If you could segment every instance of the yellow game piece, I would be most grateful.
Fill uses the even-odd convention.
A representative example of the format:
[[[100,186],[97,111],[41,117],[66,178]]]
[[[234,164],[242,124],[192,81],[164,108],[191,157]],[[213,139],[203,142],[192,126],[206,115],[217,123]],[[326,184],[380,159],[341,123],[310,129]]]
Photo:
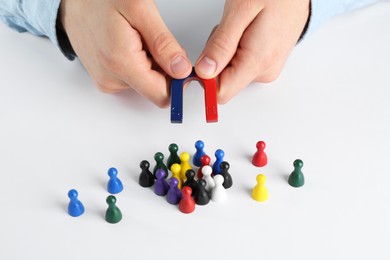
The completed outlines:
[[[181,170],[181,166],[179,164],[175,163],[171,166],[172,177],[176,178],[178,181],[178,188],[181,189],[182,187],[183,181],[180,175]]]
[[[265,175],[261,174],[258,174],[256,178],[257,184],[252,191],[252,198],[257,201],[262,202],[266,201],[268,198],[268,191],[266,187],[264,186],[266,179]]]
[[[184,182],[186,179],[186,175],[185,175],[187,170],[192,169],[192,168],[189,162],[190,158],[190,155],[186,152],[184,152],[180,154],[180,158],[181,162],[180,166],[181,168],[180,172],[180,176]]]

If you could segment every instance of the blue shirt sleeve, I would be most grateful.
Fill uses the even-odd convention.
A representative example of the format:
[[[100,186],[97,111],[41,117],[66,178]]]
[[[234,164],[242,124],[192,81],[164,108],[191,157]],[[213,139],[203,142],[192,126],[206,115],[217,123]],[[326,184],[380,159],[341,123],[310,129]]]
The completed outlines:
[[[24,32],[27,31],[35,35],[48,37],[54,44],[58,45],[58,42],[56,34],[56,26],[57,14],[60,3],[60,0],[0,0],[0,18],[9,26],[20,32]]]
[[[316,30],[323,24],[335,16],[342,13],[361,7],[378,2],[380,0],[311,0],[311,15],[309,23],[307,28],[306,35],[310,34]]]
[[[57,32],[57,15],[61,0],[0,0],[0,19],[10,27],[20,32],[24,32],[28,31],[34,35],[47,37],[58,47],[59,47],[66,57],[70,59],[74,59],[74,55],[60,47],[60,45],[58,35],[63,36]]]

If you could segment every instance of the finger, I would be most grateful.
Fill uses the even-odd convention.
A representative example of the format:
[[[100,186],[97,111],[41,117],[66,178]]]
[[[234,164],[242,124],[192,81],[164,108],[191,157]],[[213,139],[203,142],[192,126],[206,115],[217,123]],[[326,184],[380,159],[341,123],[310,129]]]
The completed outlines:
[[[110,36],[103,45],[106,46],[106,51],[98,54],[100,62],[105,71],[109,71],[112,77],[121,80],[136,91],[141,95],[150,100],[159,107],[163,107],[167,106],[169,101],[167,87],[167,81],[164,74],[153,69],[154,67],[152,60],[147,54],[143,47],[141,36],[135,29],[131,27],[126,19],[119,15],[112,15],[108,21],[110,30]]]
[[[125,1],[125,6],[124,10],[121,10],[122,15],[128,20],[132,27],[140,33],[143,39],[154,59],[164,71],[172,77],[177,78],[183,78],[187,76],[191,73],[192,67],[191,63],[184,50],[176,40],[163,21],[154,2],[155,1]]]
[[[207,43],[209,41],[211,37],[214,33],[218,27],[219,25],[220,24],[216,25],[215,25],[210,34],[207,40]]]
[[[227,1],[225,7],[223,17],[220,24],[211,35],[205,47],[197,61],[195,67],[196,73],[202,78],[207,78],[205,79],[216,77],[227,65],[235,54],[237,47],[244,32],[256,16],[262,9],[261,1],[235,0]]]
[[[266,83],[275,80],[278,76],[289,54],[294,47],[301,31],[299,25],[297,29],[290,26],[295,18],[290,13],[288,7],[284,8],[277,6],[272,9],[264,9],[255,19],[245,32],[242,38],[236,54],[232,60],[230,65],[220,75],[221,81],[220,90],[218,98],[220,103],[226,103],[242,89],[253,81]]]
[[[96,85],[99,90],[105,93],[117,93],[122,91],[127,90],[130,88],[129,85],[122,81],[116,79],[110,76],[106,76],[108,75],[104,76],[101,76],[97,78],[94,78],[95,80]]]
[[[237,50],[237,52],[231,63],[219,76],[219,86],[218,99],[218,103],[223,104],[228,102],[244,88],[254,80],[254,74],[251,70],[250,66],[247,66],[248,62],[249,61],[244,59],[249,55],[241,50]]]
[[[85,48],[85,52],[81,52],[78,57],[80,61],[88,72],[95,84],[99,90],[105,93],[116,93],[130,88],[130,86],[121,79],[117,77],[112,71],[103,67],[100,62],[93,49],[91,48]]]
[[[266,75],[275,65],[280,63],[278,57],[278,43],[274,41],[280,37],[273,34],[276,29],[272,24],[266,25],[267,21],[266,9],[253,21],[253,23],[248,28],[242,38],[241,43],[234,57],[229,65],[220,75],[220,91],[218,97],[220,103],[225,103],[227,102],[244,88],[257,78],[261,79],[261,75]]]
[[[108,70],[101,66],[93,66],[95,67],[90,70],[89,66],[88,68],[87,66],[86,68],[89,74],[90,74],[98,89],[104,93],[117,93],[131,88],[128,83],[124,82],[121,78],[117,77],[115,73],[109,70]]]

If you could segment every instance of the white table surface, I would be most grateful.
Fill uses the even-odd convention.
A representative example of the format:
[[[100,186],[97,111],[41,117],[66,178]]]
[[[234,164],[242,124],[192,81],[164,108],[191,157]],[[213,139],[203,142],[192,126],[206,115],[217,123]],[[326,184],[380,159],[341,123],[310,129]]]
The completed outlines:
[[[1,176],[0,259],[255,259],[389,259],[390,224],[390,1],[385,2],[338,17],[324,26],[295,49],[278,80],[270,84],[253,84],[229,103],[219,107],[219,123],[207,124],[205,120],[202,89],[195,81],[185,92],[183,124],[170,124],[170,109],[160,109],[131,91],[114,95],[100,94],[79,62],[68,62],[48,40],[27,34],[18,34],[0,23],[0,162]],[[147,158],[154,167],[153,156],[158,150],[168,156],[167,146],[174,141],[182,151],[194,152],[194,142],[199,139],[204,140],[206,152],[212,155],[218,147],[225,151],[235,185],[228,191],[228,201],[223,204],[211,203],[202,207],[198,206],[193,214],[186,215],[137,183],[140,161]],[[201,50],[209,32],[221,16],[223,1],[171,1],[164,6],[158,1],[163,17],[194,62]],[[115,166],[126,189],[116,197],[124,219],[116,225],[105,223],[107,170]],[[256,185],[255,176],[260,173],[266,174],[270,199],[264,203],[257,203],[250,197],[250,190]],[[81,217],[73,218],[67,215],[67,191],[76,188],[87,212]],[[298,189],[288,186],[286,179],[293,169],[292,164],[298,157],[304,161],[305,186]],[[263,168],[252,167],[250,160],[258,140],[266,141],[269,164]]]

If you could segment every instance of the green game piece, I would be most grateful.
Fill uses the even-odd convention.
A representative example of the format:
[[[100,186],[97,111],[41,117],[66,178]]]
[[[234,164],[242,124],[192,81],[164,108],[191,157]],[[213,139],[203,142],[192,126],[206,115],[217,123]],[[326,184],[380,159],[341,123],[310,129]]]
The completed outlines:
[[[156,166],[154,168],[153,173],[156,179],[156,174],[157,170],[161,169],[165,171],[165,174],[164,179],[168,177],[168,171],[167,166],[164,164],[163,159],[164,161],[164,156],[161,152],[157,152],[154,157],[154,158],[156,162]]]
[[[120,222],[122,218],[122,214],[119,208],[115,205],[116,201],[116,197],[112,195],[111,195],[107,197],[106,201],[109,206],[107,210],[105,215],[105,219],[107,222],[115,224],[116,223]]]
[[[304,176],[301,170],[301,169],[303,166],[303,161],[299,159],[298,159],[294,161],[294,170],[290,175],[288,181],[289,184],[293,187],[300,187],[304,185]]]
[[[180,157],[179,157],[177,153],[178,151],[178,145],[174,143],[172,143],[171,145],[170,143],[168,150],[169,148],[170,154],[170,155],[167,160],[167,166],[169,170],[171,169],[172,165],[176,163],[180,165],[181,163]]]

